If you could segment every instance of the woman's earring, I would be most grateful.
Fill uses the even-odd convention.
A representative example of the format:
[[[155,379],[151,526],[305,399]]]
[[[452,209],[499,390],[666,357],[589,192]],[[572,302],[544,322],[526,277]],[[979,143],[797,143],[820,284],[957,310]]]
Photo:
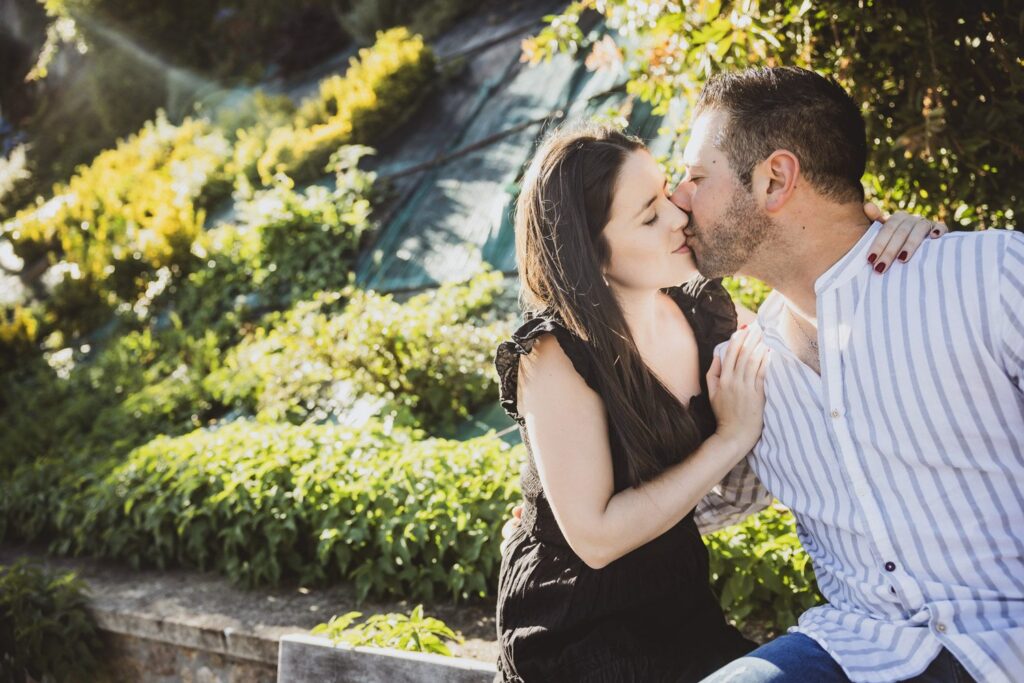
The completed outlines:
[[[603,270],[602,272],[602,278],[606,286],[610,286],[610,285],[607,279],[606,274]]]

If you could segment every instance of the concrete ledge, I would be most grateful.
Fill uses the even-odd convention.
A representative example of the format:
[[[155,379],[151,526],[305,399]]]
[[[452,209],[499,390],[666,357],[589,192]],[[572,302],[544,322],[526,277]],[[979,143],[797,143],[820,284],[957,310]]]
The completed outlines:
[[[276,665],[278,642],[281,632],[295,632],[297,629],[259,629],[266,632],[249,632],[240,624],[223,625],[215,622],[236,621],[225,618],[211,619],[206,615],[191,619],[167,618],[149,613],[119,611],[100,604],[93,603],[91,611],[100,629],[107,632],[225,656],[233,659],[246,660],[271,665]]]
[[[328,639],[304,634],[284,635],[280,641],[277,683],[491,683],[497,673],[494,665],[472,660],[428,654],[413,653],[389,649],[335,645]]]

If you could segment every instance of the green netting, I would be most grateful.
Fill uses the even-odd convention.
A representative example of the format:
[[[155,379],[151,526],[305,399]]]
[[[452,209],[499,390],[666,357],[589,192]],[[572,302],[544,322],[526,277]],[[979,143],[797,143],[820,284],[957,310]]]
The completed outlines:
[[[519,64],[519,50],[511,50],[503,62],[492,61],[490,74],[482,74],[478,91],[470,95],[472,113],[452,135],[449,121],[436,119],[437,135],[448,139],[436,152],[442,158],[467,148],[471,151],[415,173],[415,179],[404,178],[401,194],[386,219],[373,246],[362,257],[357,268],[357,281],[365,287],[383,291],[408,291],[466,279],[478,269],[482,259],[503,272],[514,271],[514,236],[510,213],[521,174],[544,130],[565,120],[595,115],[625,101],[625,74],[611,71],[591,72],[581,60],[562,55],[535,67]],[[636,101],[630,114],[630,130],[646,139],[654,139],[662,122],[646,104]],[[384,160],[387,171],[401,170],[402,148],[398,145],[394,153],[397,158]],[[410,154],[422,156],[421,148],[410,149]],[[665,151],[666,141],[658,140],[660,151]]]

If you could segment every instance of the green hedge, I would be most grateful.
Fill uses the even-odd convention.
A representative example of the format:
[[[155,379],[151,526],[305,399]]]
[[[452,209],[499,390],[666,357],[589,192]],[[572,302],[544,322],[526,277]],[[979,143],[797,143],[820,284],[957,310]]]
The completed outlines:
[[[97,627],[88,610],[83,583],[72,574],[47,572],[22,559],[11,566],[0,565],[0,681],[7,683],[23,683],[27,676],[39,681],[80,681],[95,680],[101,669],[101,643]]]
[[[492,435],[464,442],[425,438],[423,433],[372,422],[358,430],[329,425],[261,424],[237,421],[214,430],[202,430],[174,438],[158,438],[133,451],[127,459],[65,503],[75,522],[73,551],[127,560],[133,564],[179,565],[218,570],[243,585],[273,584],[288,576],[307,582],[347,579],[355,582],[359,600],[369,595],[420,599],[486,597],[495,587],[501,526],[519,495],[516,483],[520,455]]]
[[[816,586],[812,564],[797,537],[793,515],[785,508],[777,504],[741,523],[705,537],[711,560],[711,578],[727,616],[735,622],[742,624],[754,623],[768,629],[766,635],[778,635],[796,623],[799,613],[823,601]]]

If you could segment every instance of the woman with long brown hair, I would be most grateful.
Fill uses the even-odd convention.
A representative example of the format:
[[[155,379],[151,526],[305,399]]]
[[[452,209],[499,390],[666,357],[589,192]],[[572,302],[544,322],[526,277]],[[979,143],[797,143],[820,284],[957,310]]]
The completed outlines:
[[[694,520],[694,506],[749,452],[761,434],[764,403],[763,375],[768,352],[755,328],[737,329],[737,309],[719,281],[701,279],[686,243],[687,215],[670,201],[663,172],[640,140],[608,127],[591,126],[555,132],[540,148],[524,179],[516,214],[516,250],[526,321],[496,353],[503,408],[518,422],[529,456],[522,475],[523,517],[504,547],[498,596],[499,681],[695,681],[755,647],[725,621],[709,583],[708,555]],[[714,348],[732,336],[725,354],[715,359]]]

